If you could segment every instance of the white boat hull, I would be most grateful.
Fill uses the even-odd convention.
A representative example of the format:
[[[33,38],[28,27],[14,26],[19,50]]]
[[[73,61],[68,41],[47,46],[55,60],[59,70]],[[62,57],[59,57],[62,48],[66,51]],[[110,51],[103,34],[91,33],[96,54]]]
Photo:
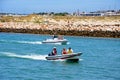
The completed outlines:
[[[56,43],[67,44],[68,41],[65,39],[61,40],[57,39],[48,39],[44,41],[41,42],[43,43],[47,43],[45,44],[50,43]]]

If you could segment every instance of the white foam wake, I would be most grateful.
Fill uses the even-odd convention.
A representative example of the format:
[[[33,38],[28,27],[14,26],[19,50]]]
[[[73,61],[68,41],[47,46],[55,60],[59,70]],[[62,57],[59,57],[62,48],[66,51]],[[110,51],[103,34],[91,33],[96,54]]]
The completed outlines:
[[[31,44],[42,44],[42,42],[40,41],[16,41],[19,43]]]
[[[40,41],[23,41],[11,40],[0,40],[0,42],[11,43],[16,43],[29,44],[42,44],[42,42]]]
[[[36,60],[47,60],[44,58],[48,55],[40,55],[36,54],[24,55],[19,55],[14,53],[6,52],[0,52],[0,53],[4,54],[4,56],[10,57],[23,58]]]

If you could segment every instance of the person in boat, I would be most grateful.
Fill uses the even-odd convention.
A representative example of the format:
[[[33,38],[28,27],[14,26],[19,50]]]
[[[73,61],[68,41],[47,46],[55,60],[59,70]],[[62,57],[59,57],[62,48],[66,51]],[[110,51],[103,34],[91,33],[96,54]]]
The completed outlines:
[[[73,53],[73,51],[71,47],[69,47],[67,51],[68,54]]]
[[[56,47],[54,47],[51,53],[48,54],[48,56],[52,56],[57,55],[57,51]]]
[[[58,38],[58,36],[57,35],[53,35],[53,39]]]
[[[65,48],[63,48],[62,53],[62,55],[67,54],[67,52]]]

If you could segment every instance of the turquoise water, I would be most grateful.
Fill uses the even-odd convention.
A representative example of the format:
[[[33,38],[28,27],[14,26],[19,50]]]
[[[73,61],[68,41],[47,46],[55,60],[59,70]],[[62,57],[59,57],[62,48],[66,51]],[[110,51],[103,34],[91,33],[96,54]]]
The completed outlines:
[[[0,33],[0,80],[120,80],[120,38],[99,38],[85,37],[81,37],[65,36],[66,40],[67,38],[69,42],[67,45],[53,44],[42,44],[41,41],[43,40],[52,37],[49,35],[43,35],[29,34],[25,34],[5,33]],[[84,53],[80,56],[80,61],[77,63],[70,63],[63,61],[60,60],[56,61],[47,61],[45,58],[54,46],[57,47],[58,52],[60,55],[62,48],[67,47],[65,48],[72,47],[75,53],[76,52],[80,52]]]

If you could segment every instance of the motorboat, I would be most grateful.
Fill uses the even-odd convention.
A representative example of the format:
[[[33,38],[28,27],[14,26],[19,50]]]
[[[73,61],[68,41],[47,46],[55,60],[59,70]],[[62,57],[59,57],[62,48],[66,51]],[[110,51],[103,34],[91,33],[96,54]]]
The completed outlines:
[[[68,41],[69,40],[65,39],[61,36],[53,36],[53,38],[44,40],[43,39],[42,43],[59,43],[63,45],[66,45]]]
[[[59,43],[63,45],[67,44],[68,41],[65,39],[60,39],[54,38],[56,39],[47,39],[41,42],[44,43]]]
[[[76,52],[78,53],[72,53],[61,55],[48,56],[45,58],[48,60],[60,60],[73,61],[79,61],[79,56],[83,55],[82,54],[81,52]]]

